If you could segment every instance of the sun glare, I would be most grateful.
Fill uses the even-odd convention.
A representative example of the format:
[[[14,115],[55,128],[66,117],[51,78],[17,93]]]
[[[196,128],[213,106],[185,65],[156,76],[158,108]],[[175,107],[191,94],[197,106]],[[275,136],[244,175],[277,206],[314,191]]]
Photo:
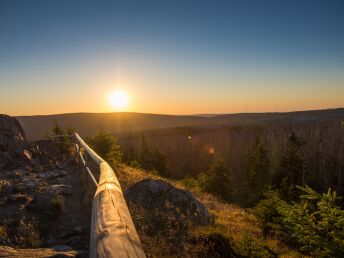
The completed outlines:
[[[109,102],[112,107],[113,108],[117,110],[123,110],[128,107],[129,101],[129,96],[126,91],[121,90],[117,90],[112,92],[111,92],[109,96]]]

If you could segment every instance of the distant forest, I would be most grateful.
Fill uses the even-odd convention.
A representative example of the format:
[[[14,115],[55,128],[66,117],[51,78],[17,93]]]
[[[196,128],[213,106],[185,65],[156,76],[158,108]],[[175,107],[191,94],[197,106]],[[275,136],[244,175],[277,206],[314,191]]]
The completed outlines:
[[[56,122],[64,128],[71,128],[84,137],[94,137],[101,127],[106,136],[98,134],[98,138],[106,138],[120,145],[120,151],[114,147],[113,153],[120,152],[115,159],[120,156],[121,161],[133,167],[138,167],[155,172],[162,176],[184,181],[189,184],[197,185],[204,190],[210,186],[205,187],[203,182],[214,182],[214,187],[227,180],[222,189],[230,191],[225,195],[229,202],[234,202],[246,207],[254,206],[268,188],[279,189],[285,200],[294,200],[301,192],[295,187],[308,185],[318,192],[326,192],[330,188],[340,195],[344,195],[343,177],[344,163],[344,108],[334,109],[278,113],[249,113],[206,116],[182,116],[130,113],[83,113],[18,117],[29,139],[34,140],[43,138]],[[213,174],[217,174],[218,178],[209,178]],[[106,133],[116,137],[112,140]],[[212,193],[217,189],[208,190]],[[95,138],[93,142],[100,140]]]
[[[173,128],[126,133],[119,133],[115,134],[123,154],[122,160],[129,165],[142,164],[142,158],[147,159],[143,163],[146,169],[154,170],[158,173],[175,179],[197,178],[208,171],[214,162],[220,158],[224,160],[231,171],[232,191],[233,201],[245,206],[253,205],[267,188],[273,186],[285,191],[286,199],[293,199],[294,191],[290,186],[299,185],[307,185],[320,192],[326,192],[330,187],[340,195],[344,195],[344,123],[331,121],[319,123],[302,123],[290,125],[282,124],[260,125],[224,126],[211,128],[193,127]],[[152,162],[148,165],[147,161],[150,154]]]

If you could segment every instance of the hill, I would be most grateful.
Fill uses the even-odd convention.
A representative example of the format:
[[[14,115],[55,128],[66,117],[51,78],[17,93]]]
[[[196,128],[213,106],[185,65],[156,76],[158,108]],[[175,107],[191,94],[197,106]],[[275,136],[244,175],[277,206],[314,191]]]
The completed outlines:
[[[81,136],[87,136],[95,134],[99,129],[100,126],[106,130],[113,133],[132,131],[137,131],[177,127],[188,127],[192,126],[203,127],[215,127],[223,125],[263,124],[270,124],[274,123],[279,124],[312,123],[341,122],[344,118],[344,108],[334,109],[277,113],[246,113],[213,115],[167,115],[155,114],[133,113],[77,113],[50,115],[24,116],[18,116],[17,118],[26,132],[28,139],[33,140],[42,139],[52,127],[55,119],[61,126],[70,126],[80,133]]]

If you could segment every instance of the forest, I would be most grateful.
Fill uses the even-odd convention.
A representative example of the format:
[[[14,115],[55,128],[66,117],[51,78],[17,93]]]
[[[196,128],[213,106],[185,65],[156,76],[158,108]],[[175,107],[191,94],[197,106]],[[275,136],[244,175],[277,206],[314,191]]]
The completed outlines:
[[[264,239],[276,238],[302,254],[317,257],[341,257],[344,252],[344,214],[342,197],[344,192],[343,184],[344,132],[344,123],[329,122],[320,124],[310,123],[287,125],[224,126],[215,128],[178,128],[117,135],[120,144],[123,151],[123,161],[130,165],[140,166],[146,169],[153,169],[160,175],[178,179],[189,188],[198,188],[202,191],[210,193],[225,202],[230,202],[249,209],[256,217],[262,226]],[[268,257],[259,248],[254,252],[251,248],[245,247],[247,257]]]
[[[147,169],[154,170],[161,175],[176,179],[193,179],[198,180],[207,174],[212,165],[219,159],[223,161],[230,170],[232,185],[231,189],[232,195],[232,201],[244,206],[251,206],[257,202],[266,188],[277,187],[284,191],[284,195],[291,198],[297,194],[295,189],[288,189],[293,185],[307,185],[320,192],[326,192],[330,187],[339,194],[343,196],[344,143],[344,124],[336,122],[318,124],[312,123],[287,125],[283,124],[261,125],[224,126],[211,128],[191,127],[175,128],[116,134],[118,141],[123,153],[123,161],[128,164],[137,165]]]

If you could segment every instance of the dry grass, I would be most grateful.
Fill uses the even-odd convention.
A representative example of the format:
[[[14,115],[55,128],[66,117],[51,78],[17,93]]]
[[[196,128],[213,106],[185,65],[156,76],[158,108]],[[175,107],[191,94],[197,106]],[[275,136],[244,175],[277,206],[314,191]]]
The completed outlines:
[[[8,237],[7,230],[7,226],[6,224],[4,225],[0,225],[0,245],[6,245],[10,244],[9,235]]]
[[[196,188],[192,189],[187,189],[184,185],[177,181],[164,179],[152,173],[138,169],[136,169],[121,165],[116,171],[119,180],[124,191],[132,185],[147,178],[160,179],[167,181],[176,187],[183,189],[189,190],[201,203],[207,207],[209,211],[215,219],[214,225],[203,227],[198,227],[190,230],[189,234],[196,237],[214,235],[220,235],[232,242],[235,250],[242,248],[243,236],[248,235],[259,245],[263,245],[269,252],[277,254],[280,257],[305,257],[297,252],[292,250],[276,239],[270,239],[264,240],[262,237],[262,230],[255,216],[247,211],[233,204],[223,203],[213,196],[203,192]],[[173,234],[169,236],[158,236],[154,237],[145,235],[143,232],[139,232],[143,244],[146,251],[150,254],[160,257],[174,257],[184,256],[180,252],[192,253],[191,249],[200,248],[199,243],[193,243],[191,247],[189,242],[184,242],[183,250],[176,251],[176,245],[171,247],[171,242],[173,246]],[[140,220],[144,215],[137,208],[131,210],[134,220]],[[166,237],[171,239],[166,241]],[[145,218],[149,220],[151,218]]]
[[[33,248],[38,247],[41,243],[40,237],[36,224],[30,221],[24,220],[26,219],[21,219],[19,222],[16,232],[15,239],[16,246],[23,248]]]

